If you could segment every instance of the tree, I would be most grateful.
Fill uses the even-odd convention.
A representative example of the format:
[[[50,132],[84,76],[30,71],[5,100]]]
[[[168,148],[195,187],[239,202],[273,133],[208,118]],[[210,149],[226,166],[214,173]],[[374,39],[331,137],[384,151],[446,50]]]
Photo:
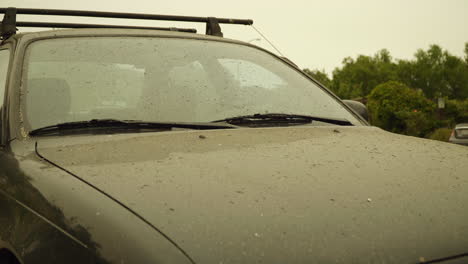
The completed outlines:
[[[458,123],[467,123],[468,121],[468,100],[448,100],[446,103],[445,113],[447,117],[447,122],[449,126],[453,126]]]
[[[465,45],[465,63],[468,67],[468,42],[466,42]]]
[[[397,76],[396,64],[392,60],[392,58],[388,50],[383,49],[377,53],[373,57],[360,55],[355,60],[349,57],[345,58],[342,63],[343,64],[342,68],[336,68],[333,72],[332,88],[340,97],[350,99],[350,98],[363,97],[367,96],[373,88],[379,84],[392,80],[396,80]]]
[[[392,80],[404,83],[410,87],[422,90],[427,98],[434,100],[439,97],[447,97],[450,99],[457,99],[461,100],[468,99],[468,43],[465,43],[465,58],[456,57],[451,54],[437,45],[431,45],[427,50],[419,49],[411,60],[393,60],[388,50],[382,49],[373,56],[359,55],[356,59],[349,57],[343,58],[342,67],[335,68],[332,79],[326,78],[326,82],[330,81],[329,88],[342,98],[349,99],[360,97],[366,97],[375,86]],[[319,73],[325,73],[317,71],[310,71],[312,75],[319,79]]]
[[[331,80],[324,71],[305,69],[307,73],[325,85],[341,98],[346,99],[354,99],[367,97],[368,106],[372,123],[389,131],[417,136],[427,136],[431,130],[437,127],[453,127],[454,123],[468,122],[468,41],[465,45],[465,57],[458,57],[451,54],[437,45],[432,45],[426,50],[420,49],[415,53],[414,58],[407,60],[394,60],[388,51],[384,49],[371,56],[360,55],[355,58],[347,57],[343,59],[342,66],[334,69]],[[436,116],[435,111],[435,103],[439,97],[446,98],[446,108]]]
[[[442,50],[438,45],[431,45],[427,51],[421,49],[416,52],[415,56],[415,60],[410,61],[400,60],[398,63],[398,80],[412,87],[421,89],[428,98],[433,99],[446,96],[452,99],[464,99],[468,98],[468,64],[460,58],[452,55],[447,51]],[[465,45],[465,49],[468,49],[468,45]]]
[[[389,131],[399,133],[416,136],[424,136],[433,129],[436,124],[433,114],[435,108],[435,104],[429,100],[419,91],[410,88],[402,83],[394,81],[390,81],[379,85],[374,88],[368,97],[368,106],[371,116],[372,124]]]
[[[314,79],[318,81],[326,87],[330,89],[331,81],[330,79],[324,70],[316,70],[304,69],[303,71],[313,78]]]

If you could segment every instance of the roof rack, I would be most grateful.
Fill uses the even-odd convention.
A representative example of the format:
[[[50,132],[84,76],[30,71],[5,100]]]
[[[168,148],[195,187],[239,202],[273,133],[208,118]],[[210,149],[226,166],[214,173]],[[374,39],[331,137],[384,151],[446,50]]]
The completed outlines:
[[[180,16],[132,13],[122,13],[108,12],[73,10],[45,9],[40,9],[18,8],[10,7],[8,8],[0,8],[0,14],[5,14],[0,25],[0,36],[5,39],[17,33],[17,27],[45,27],[68,28],[132,28],[143,29],[166,30],[197,33],[195,29],[173,28],[147,27],[131,26],[109,25],[86,24],[66,23],[44,22],[17,22],[16,19],[17,14],[36,15],[59,16],[72,16],[89,17],[112,18],[132,19],[155,20],[169,21],[192,22],[206,23],[206,34],[216,36],[222,37],[223,35],[219,24],[253,25],[253,21],[249,19],[235,19],[227,18],[205,17]]]

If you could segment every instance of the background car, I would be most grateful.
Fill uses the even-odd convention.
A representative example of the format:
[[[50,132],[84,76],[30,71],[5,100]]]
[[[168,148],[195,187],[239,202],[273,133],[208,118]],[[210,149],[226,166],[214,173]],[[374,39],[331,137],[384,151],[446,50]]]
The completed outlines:
[[[449,139],[449,142],[456,143],[454,144],[467,145],[468,147],[468,123],[463,123],[461,124],[457,124],[453,130],[451,135]]]

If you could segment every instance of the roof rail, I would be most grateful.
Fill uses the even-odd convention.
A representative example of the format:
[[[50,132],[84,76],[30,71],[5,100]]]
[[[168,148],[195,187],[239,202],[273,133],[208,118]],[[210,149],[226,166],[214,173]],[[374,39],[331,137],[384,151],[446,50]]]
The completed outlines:
[[[182,32],[197,33],[197,29],[185,28],[178,28],[172,27],[168,28],[162,27],[155,27],[133,26],[114,25],[92,24],[87,24],[67,23],[45,22],[28,22],[17,22],[15,26],[22,27],[36,27],[45,28],[49,27],[54,28],[114,28],[137,29],[147,29],[158,30],[177,31]]]
[[[191,32],[196,33],[195,29],[164,28],[150,27],[138,27],[130,26],[108,25],[84,24],[66,23],[44,22],[17,22],[16,19],[17,14],[56,16],[71,16],[90,17],[111,18],[134,19],[169,21],[191,22],[206,23],[206,34],[216,36],[222,37],[223,35],[219,24],[228,24],[249,25],[253,25],[253,20],[247,19],[240,19],[205,17],[180,16],[168,15],[129,13],[102,12],[98,11],[67,10],[53,9],[41,9],[19,8],[10,7],[8,8],[0,8],[0,14],[4,13],[4,18],[0,25],[0,35],[4,40],[17,32],[17,26],[28,27],[47,27],[70,28],[133,28],[152,29]]]

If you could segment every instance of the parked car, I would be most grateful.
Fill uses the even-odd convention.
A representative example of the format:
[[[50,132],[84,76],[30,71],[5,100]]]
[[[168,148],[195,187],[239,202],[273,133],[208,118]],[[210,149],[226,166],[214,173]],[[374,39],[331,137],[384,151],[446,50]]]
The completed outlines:
[[[449,142],[462,145],[468,145],[468,123],[463,123],[461,124],[457,124],[453,130],[451,135],[449,139]]]
[[[466,148],[451,144],[393,134],[367,124],[363,105],[343,101],[288,61],[254,45],[222,37],[219,23],[252,24],[247,20],[75,11],[2,8],[0,12],[5,14],[1,27],[0,72],[0,264],[127,263],[431,263],[449,261],[468,262],[468,152]],[[193,30],[16,21],[16,14],[41,14],[156,19],[207,23],[207,35],[197,34]],[[16,33],[20,26],[35,26],[74,29]]]

